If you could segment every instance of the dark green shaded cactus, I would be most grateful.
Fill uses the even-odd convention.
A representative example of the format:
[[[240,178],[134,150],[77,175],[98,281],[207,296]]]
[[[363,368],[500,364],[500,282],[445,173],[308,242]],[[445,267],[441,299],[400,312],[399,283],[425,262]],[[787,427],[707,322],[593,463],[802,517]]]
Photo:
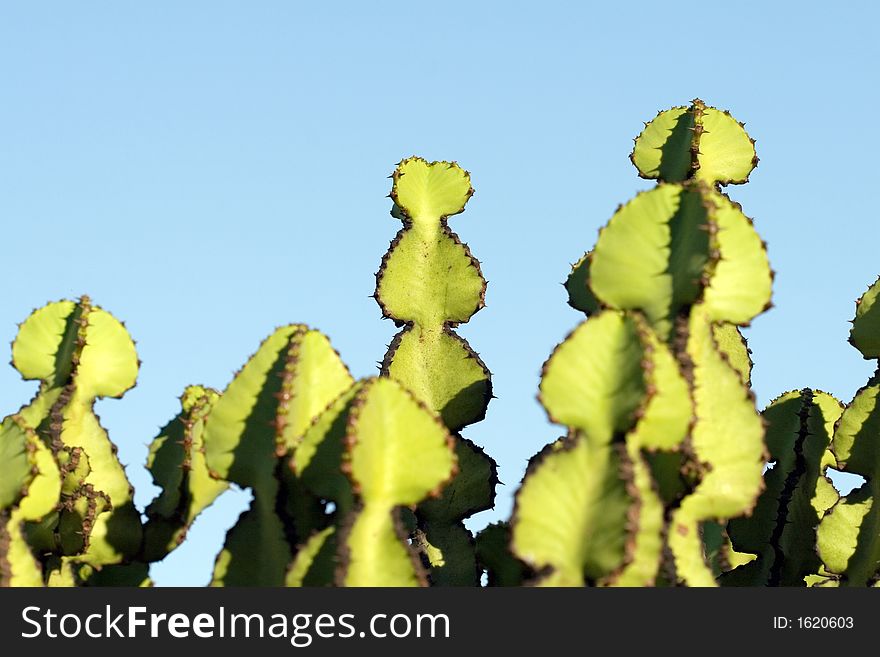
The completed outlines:
[[[660,184],[619,209],[601,232],[595,247],[574,266],[566,285],[572,306],[591,317],[560,344],[543,369],[540,399],[552,421],[569,426],[569,434],[534,459],[518,493],[512,527],[512,551],[541,574],[536,583],[547,585],[650,585],[664,580],[661,563],[678,583],[707,586],[716,584],[702,538],[702,525],[749,513],[760,491],[764,451],[763,427],[748,386],[749,352],[734,326],[744,325],[769,306],[772,275],[763,244],[739,206],[720,193],[718,186],[746,181],[756,162],[752,140],[729,115],[696,101],[692,105],[661,112],[637,138],[631,158],[643,178],[658,179]]]
[[[479,568],[475,551],[474,538],[462,521],[476,513],[492,507],[498,480],[495,462],[476,444],[456,434],[455,439],[455,451],[458,467],[456,475],[440,492],[439,496],[430,498],[419,505],[416,511],[417,523],[414,539],[429,567],[431,583],[435,585],[475,586],[479,581]]]
[[[163,489],[146,509],[147,522],[144,527],[143,560],[153,563],[162,559],[185,539],[187,531],[198,515],[228,488],[228,482],[211,477],[205,460],[204,447],[204,429],[206,419],[219,397],[217,391],[201,386],[188,386],[181,398],[181,412],[163,428],[150,445],[146,468],[152,473],[154,484]]]
[[[102,397],[120,397],[134,385],[139,365],[133,342],[122,324],[83,296],[78,302],[60,301],[36,311],[22,324],[12,347],[14,365],[24,378],[41,381],[37,396],[11,420],[38,438],[29,442],[37,460],[32,490],[18,506],[20,516],[28,521],[23,529],[29,544],[39,557],[43,582],[62,584],[91,581],[103,570],[105,578],[112,566],[130,561],[137,555],[141,541],[141,519],[133,503],[133,490],[116,455],[116,448],[92,411],[95,400]],[[50,505],[49,498],[57,487],[58,496]],[[56,487],[55,470],[60,482]]]
[[[877,401],[880,390],[880,375],[878,370],[844,410],[835,429],[830,446],[838,468],[844,472],[860,475],[865,478],[865,483],[836,501],[821,521],[817,533],[818,554],[825,566],[825,573],[831,581],[814,583],[832,583],[844,586],[876,586],[880,578],[880,506],[876,503],[880,496],[880,455],[877,438],[880,433],[880,412]],[[850,342],[868,359],[880,359],[880,316],[876,303],[880,285],[878,279],[857,302],[857,309],[850,336]]]
[[[756,556],[753,560],[722,575],[722,585],[753,586],[804,586],[806,577],[819,574],[822,566],[816,551],[816,529],[822,516],[837,500],[837,493],[824,473],[828,465],[834,465],[834,458],[828,450],[835,426],[843,411],[843,405],[829,394],[809,389],[787,392],[773,401],[763,412],[767,428],[766,439],[772,466],[764,474],[765,487],[751,516],[732,519],[727,528],[734,550]]]
[[[0,479],[0,509],[6,509],[11,507],[25,495],[28,487],[34,477],[36,440],[33,430],[24,425],[19,418],[13,416],[5,419],[0,427],[4,439],[0,443],[0,468],[3,475]]]
[[[515,587],[522,586],[524,582],[533,577],[527,566],[513,555],[510,550],[511,535],[509,522],[499,522],[490,524],[478,533],[475,540],[478,560],[486,574],[486,585],[490,587]]]
[[[381,365],[381,374],[399,381],[438,414],[456,436],[459,473],[438,499],[420,506],[416,512],[417,528],[414,537],[430,570],[431,582],[440,585],[477,585],[479,575],[472,536],[462,523],[466,517],[494,506],[494,489],[497,479],[495,462],[479,447],[457,434],[463,427],[483,419],[491,394],[490,372],[466,341],[453,332],[454,326],[467,321],[484,306],[486,285],[478,262],[447,224],[448,217],[461,213],[472,193],[469,174],[453,162],[432,162],[413,157],[400,162],[392,177],[392,215],[405,224],[392,242],[378,273],[375,297],[385,317],[404,327],[394,338]]]

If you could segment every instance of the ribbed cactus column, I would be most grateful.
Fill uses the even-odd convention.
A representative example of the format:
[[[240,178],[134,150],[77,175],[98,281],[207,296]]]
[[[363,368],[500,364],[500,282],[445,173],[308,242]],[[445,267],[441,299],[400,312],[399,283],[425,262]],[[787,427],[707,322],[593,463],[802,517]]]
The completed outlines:
[[[763,427],[748,386],[750,363],[746,347],[736,331],[769,306],[772,275],[763,244],[739,206],[720,193],[720,185],[745,182],[757,161],[752,140],[730,115],[699,102],[661,112],[637,138],[631,158],[642,176],[660,183],[620,208],[600,232],[595,248],[576,265],[567,283],[571,305],[590,317],[559,346],[545,365],[540,398],[552,420],[568,426],[570,435],[547,447],[532,463],[517,496],[512,532],[513,552],[542,575],[538,583],[556,585],[606,584],[647,585],[668,579],[690,585],[715,585],[701,537],[703,524],[748,513],[760,491],[764,458]]]
[[[493,507],[497,466],[478,446],[457,434],[463,427],[483,419],[492,393],[489,371],[467,342],[452,330],[483,307],[486,285],[478,262],[447,224],[448,217],[462,213],[473,192],[468,173],[453,162],[429,162],[414,156],[402,161],[394,172],[391,196],[394,203],[392,214],[405,224],[392,242],[378,273],[375,297],[385,316],[403,328],[392,341],[381,367],[381,374],[398,381],[440,416],[449,430],[455,433],[459,472],[439,498],[420,505],[416,512],[417,527],[414,535],[430,571],[431,582],[440,585],[477,585],[479,576],[472,537],[462,521],[473,513]]]
[[[84,296],[78,301],[57,301],[35,311],[21,326],[12,348],[14,365],[26,380],[40,380],[40,389],[31,403],[3,423],[6,437],[24,430],[28,456],[34,460],[34,477],[25,496],[10,514],[12,523],[6,525],[20,558],[29,566],[31,581],[38,581],[24,544],[16,542],[24,538],[39,557],[40,580],[53,585],[70,585],[108,577],[115,567],[136,557],[141,543],[141,521],[133,502],[133,490],[116,455],[116,449],[92,409],[97,398],[120,397],[134,385],[139,366],[134,344],[123,325]],[[141,580],[147,571],[139,568]]]
[[[733,548],[745,555],[755,555],[752,560],[721,575],[721,584],[727,586],[804,586],[806,577],[820,575],[822,568],[816,549],[816,530],[823,515],[837,500],[838,494],[824,472],[829,465],[835,465],[835,459],[829,448],[834,429],[843,411],[843,405],[828,393],[806,389],[783,394],[771,402],[762,414],[767,427],[766,440],[772,465],[764,474],[764,488],[751,515],[732,519],[728,525],[728,531]]]
[[[250,488],[253,494],[252,503],[227,534],[225,544],[216,561],[211,585],[283,585],[296,548],[315,531],[323,529],[330,520],[324,517],[323,502],[301,487],[291,469],[290,457],[311,423],[325,408],[352,385],[353,379],[339,356],[322,333],[299,324],[292,324],[278,329],[265,340],[212,406],[205,422],[204,433],[205,464],[211,477]],[[202,476],[205,485],[211,484]]]

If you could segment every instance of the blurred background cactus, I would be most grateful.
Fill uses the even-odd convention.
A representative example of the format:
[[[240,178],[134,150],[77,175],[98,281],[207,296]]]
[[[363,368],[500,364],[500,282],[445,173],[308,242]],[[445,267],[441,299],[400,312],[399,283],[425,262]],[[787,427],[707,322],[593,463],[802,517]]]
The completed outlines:
[[[517,496],[511,527],[511,552],[537,573],[535,582],[542,585],[599,585],[642,586],[658,584],[714,585],[715,575],[704,554],[704,526],[750,512],[760,490],[764,455],[763,428],[750,391],[748,349],[735,327],[747,324],[769,305],[772,276],[763,244],[739,206],[720,191],[722,185],[745,182],[757,161],[752,140],[730,115],[696,100],[689,106],[663,111],[637,136],[631,159],[642,177],[659,180],[657,186],[620,207],[601,232],[594,248],[575,265],[567,283],[571,305],[589,316],[554,352],[544,367],[539,397],[552,421],[566,426],[567,434],[534,457]]]
[[[770,306],[772,275],[764,244],[741,208],[721,188],[746,182],[757,161],[753,140],[730,114],[697,101],[659,113],[636,139],[631,159],[641,176],[658,184],[619,207],[565,282],[570,305],[588,316],[552,353],[542,369],[538,400],[564,434],[533,457],[518,491],[511,520],[490,525],[474,536],[464,521],[495,504],[497,463],[461,431],[484,418],[492,395],[491,373],[456,328],[485,306],[486,283],[478,262],[448,225],[473,195],[469,173],[454,163],[404,159],[392,174],[391,216],[403,224],[381,262],[374,296],[384,316],[399,326],[375,377],[355,379],[324,333],[299,323],[275,328],[222,391],[190,384],[180,396],[180,410],[153,438],[146,465],[159,491],[141,514],[115,447],[93,411],[96,399],[121,396],[135,384],[140,361],[125,326],[86,297],[48,304],[25,320],[12,347],[13,365],[25,379],[40,382],[34,399],[0,424],[0,586],[150,585],[150,566],[180,546],[198,515],[231,487],[251,490],[251,503],[228,532],[209,581],[212,586],[586,586],[804,586],[873,585],[879,580],[880,516],[876,504],[877,373],[846,407],[828,394],[808,388],[783,394],[759,414],[751,388],[751,357],[740,330]],[[880,358],[877,283],[859,300],[851,341],[867,359]],[[828,468],[862,475],[866,484],[843,497],[833,488]]]

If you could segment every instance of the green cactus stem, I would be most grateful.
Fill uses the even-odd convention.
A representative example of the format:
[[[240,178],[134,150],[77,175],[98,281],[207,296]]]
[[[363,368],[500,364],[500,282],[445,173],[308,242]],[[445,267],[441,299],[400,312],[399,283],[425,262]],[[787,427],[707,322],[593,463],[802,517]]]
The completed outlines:
[[[249,508],[227,534],[225,544],[215,563],[212,585],[283,585],[296,547],[315,530],[314,520],[323,517],[321,500],[310,496],[295,481],[290,470],[290,453],[299,443],[310,424],[332,401],[350,387],[353,381],[346,367],[323,333],[295,324],[279,328],[267,338],[214,403],[207,418],[203,432],[206,465],[212,478],[252,489],[253,499]],[[298,509],[303,513],[289,515]]]
[[[679,579],[693,586],[715,586],[715,578],[704,557],[699,524],[709,520],[724,520],[750,512],[762,488],[762,470],[765,462],[764,431],[762,420],[755,410],[754,397],[737,370],[732,367],[718,347],[711,329],[708,309],[700,305],[692,309],[688,328],[687,355],[692,363],[691,380],[695,414],[687,446],[695,462],[698,482],[671,514],[668,542],[674,556]]]
[[[553,421],[570,427],[574,434],[550,447],[534,460],[519,492],[512,528],[514,553],[536,571],[549,573],[540,583],[548,585],[581,585],[586,582],[638,586],[654,581],[662,551],[663,507],[652,484],[642,450],[675,449],[686,433],[691,412],[687,386],[668,347],[658,340],[639,314],[605,310],[583,323],[557,348],[544,367],[539,398]],[[572,532],[558,543],[581,547],[557,557],[533,542],[542,542],[549,516],[543,508],[560,505],[570,517],[555,530]],[[615,559],[602,552],[602,560],[594,564],[588,544],[596,540],[604,551],[614,545]],[[596,513],[600,522],[610,522],[610,527],[592,527]],[[556,482],[567,479],[565,488],[555,491]],[[553,500],[556,493],[578,501]]]
[[[1,438],[0,443],[0,499],[0,509],[5,509],[14,505],[23,495],[34,476],[33,470],[36,466],[34,455],[35,447],[35,441],[32,437],[34,432],[13,415],[5,419],[0,427]]]
[[[350,478],[357,498],[355,509],[347,520],[339,539],[342,560],[337,576],[338,583],[347,586],[410,586],[426,583],[415,563],[398,520],[396,509],[404,506],[413,507],[429,496],[437,497],[441,489],[455,474],[456,462],[453,438],[440,420],[402,387],[391,379],[379,378],[367,381],[353,401],[349,415],[344,469]]]
[[[549,445],[531,461],[522,485],[517,494],[512,524],[512,548],[515,555],[540,574],[539,584],[545,586],[582,586],[588,582],[602,582],[615,575],[624,565],[627,535],[627,512],[631,504],[621,472],[621,465],[626,455],[606,445],[595,445],[582,435],[560,440]]]
[[[14,365],[25,379],[41,381],[39,391],[33,401],[19,412],[20,419],[35,431],[44,445],[50,449],[62,479],[61,496],[53,512],[26,526],[29,541],[48,556],[55,555],[91,572],[132,559],[138,551],[141,539],[140,516],[133,503],[133,490],[116,455],[116,449],[93,411],[95,400],[104,397],[120,397],[135,384],[139,364],[133,342],[122,324],[84,296],[78,302],[64,301],[52,303],[36,311],[22,324],[12,347]]]
[[[148,562],[160,561],[183,541],[189,528],[200,513],[228,488],[228,482],[212,478],[208,470],[204,453],[204,429],[206,419],[219,398],[219,393],[211,389],[196,385],[187,387],[181,398],[181,412],[165,426],[151,443],[146,467],[152,473],[154,484],[163,489],[146,509],[147,522],[144,527],[143,559]]]
[[[439,414],[452,432],[483,418],[491,395],[490,373],[467,343],[452,332],[451,328],[470,319],[483,305],[486,286],[478,262],[447,224],[447,217],[461,213],[473,192],[468,174],[455,163],[441,162],[428,163],[420,158],[413,157],[401,162],[394,173],[391,197],[395,204],[392,214],[403,221],[404,225],[392,242],[378,273],[375,297],[386,317],[405,327],[393,340],[382,365],[382,374],[398,380]]]
[[[713,321],[745,325],[769,304],[772,277],[763,244],[748,219],[728,198],[700,183],[662,184],[655,189],[642,193],[618,211],[602,231],[590,258],[589,285],[592,292],[607,307],[642,311],[663,340],[669,340],[675,317],[702,299]]]
[[[336,555],[337,549],[336,538],[337,526],[331,525],[320,530],[315,531],[305,542],[297,547],[295,557],[286,575],[285,585],[291,587],[331,586],[336,568]]]
[[[620,207],[600,233],[596,246],[575,264],[565,284],[571,306],[589,316],[554,352],[544,369],[540,398],[552,421],[568,426],[570,435],[533,462],[520,490],[512,526],[513,552],[541,574],[537,583],[647,585],[668,581],[695,585],[715,585],[701,526],[749,513],[760,490],[763,461],[763,427],[748,386],[751,367],[748,348],[738,329],[769,307],[772,276],[764,245],[740,207],[719,191],[724,184],[745,182],[757,161],[752,140],[732,117],[695,100],[691,106],[661,112],[636,139],[632,159],[642,177],[659,180],[658,186]],[[558,505],[570,533],[545,546],[537,537],[542,533],[538,505]],[[592,509],[607,497],[614,529],[591,526]],[[563,499],[555,501],[548,483],[564,471],[570,482]],[[591,546],[603,536],[618,551],[595,562]]]
[[[447,224],[448,217],[461,213],[473,192],[469,174],[455,163],[426,161],[415,156],[400,162],[392,177],[392,215],[405,224],[392,242],[378,273],[375,296],[384,316],[404,328],[394,337],[381,366],[381,374],[399,381],[441,416],[445,424],[456,436],[460,469],[455,481],[445,489],[442,498],[417,508],[415,540],[429,569],[432,583],[439,585],[477,585],[479,576],[473,538],[462,522],[473,513],[493,507],[497,479],[495,462],[478,446],[457,434],[463,427],[483,419],[492,394],[490,372],[466,341],[453,332],[453,328],[469,319],[484,306],[486,284],[478,262]]]
[[[0,586],[41,586],[45,584],[42,566],[35,556],[25,534],[24,522],[39,522],[55,510],[61,495],[61,474],[50,450],[20,416],[14,415],[5,419],[0,427],[0,505]]]
[[[645,124],[645,129],[636,139],[630,158],[642,178],[676,182],[692,179],[702,180],[714,185],[740,184],[747,182],[750,174],[758,162],[753,141],[744,130],[744,123],[737,122],[728,112],[707,106],[699,99],[695,99],[690,106],[681,106],[662,111],[650,122]]]
[[[441,489],[454,475],[457,467],[453,437],[436,415],[393,379],[383,377],[360,380],[325,410],[310,427],[294,453],[293,463],[295,471],[307,488],[336,504],[337,528],[314,534],[301,549],[288,575],[288,584],[330,585],[329,576],[338,586],[404,586],[425,585],[427,581],[415,551],[409,544],[400,520],[400,509],[413,507],[429,497],[438,498]],[[330,550],[335,550],[335,559],[329,558]]]
[[[455,439],[455,451],[458,470],[451,482],[443,488],[438,497],[425,500],[417,508],[417,529],[415,539],[423,555],[427,555],[427,564],[430,569],[430,580],[433,585],[477,585],[480,573],[477,561],[474,537],[464,525],[463,520],[478,512],[492,508],[498,476],[495,462],[476,444],[456,434]]]
[[[805,586],[805,577],[819,573],[821,566],[816,550],[816,529],[823,514],[836,501],[837,495],[824,470],[835,461],[828,450],[835,425],[843,411],[843,405],[830,394],[806,389],[788,392],[773,400],[762,413],[767,426],[766,441],[773,466],[764,473],[764,488],[751,516],[732,519],[728,525],[728,534],[735,550],[756,555],[756,559],[723,575],[721,581],[725,585],[752,586]]]

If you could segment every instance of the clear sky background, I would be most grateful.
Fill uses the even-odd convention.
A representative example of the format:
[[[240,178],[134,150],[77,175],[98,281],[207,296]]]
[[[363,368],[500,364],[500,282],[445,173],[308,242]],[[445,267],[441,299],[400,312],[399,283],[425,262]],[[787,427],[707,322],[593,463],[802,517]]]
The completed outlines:
[[[747,185],[727,188],[765,237],[776,276],[773,309],[756,319],[747,333],[756,363],[753,380],[760,407],[788,389],[814,386],[849,401],[873,369],[846,341],[855,300],[880,273],[878,217],[872,198],[877,187],[878,3],[864,2],[619,3],[531,2],[358,3],[228,2],[0,2],[0,219],[4,275],[0,279],[0,344],[8,344],[33,307],[83,293],[127,323],[143,362],[137,386],[121,400],[102,400],[96,408],[127,466],[142,509],[156,493],[144,465],[149,440],[178,411],[178,397],[188,383],[222,387],[276,325],[302,321],[327,333],[356,376],[373,375],[395,330],[372,299],[375,270],[400,224],[389,216],[390,173],[403,156],[456,160],[471,172],[476,194],[450,225],[471,248],[489,281],[487,307],[459,329],[492,370],[496,396],[484,421],[464,431],[498,460],[501,480],[496,509],[474,517],[472,528],[507,517],[528,457],[563,431],[550,423],[535,398],[541,365],[554,347],[583,317],[568,307],[561,283],[617,206],[653,184],[639,179],[628,158],[633,139],[657,111],[699,97],[745,121],[762,160]],[[248,502],[247,492],[229,492],[200,518],[185,544],[151,571],[158,585],[205,585],[225,532]],[[5,366],[0,369],[0,415],[16,411],[37,388]]]

